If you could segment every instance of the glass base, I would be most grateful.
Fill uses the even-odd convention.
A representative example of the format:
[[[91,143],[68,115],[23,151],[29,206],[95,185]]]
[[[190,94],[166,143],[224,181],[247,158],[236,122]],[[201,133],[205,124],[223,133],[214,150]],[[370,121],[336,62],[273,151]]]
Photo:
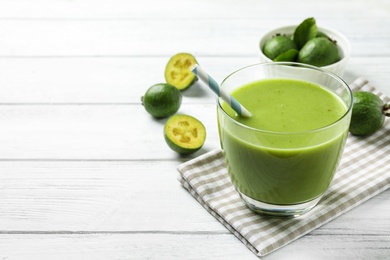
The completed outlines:
[[[322,195],[310,201],[304,203],[291,205],[278,205],[270,204],[258,201],[251,198],[239,192],[240,195],[250,209],[255,212],[260,214],[277,217],[282,217],[291,218],[300,216],[306,213],[316,206],[322,197]]]

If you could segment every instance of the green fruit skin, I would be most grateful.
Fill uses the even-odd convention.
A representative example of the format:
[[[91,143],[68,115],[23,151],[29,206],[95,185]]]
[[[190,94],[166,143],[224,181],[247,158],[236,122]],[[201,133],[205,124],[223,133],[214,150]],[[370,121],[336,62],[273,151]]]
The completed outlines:
[[[279,56],[280,55],[292,49],[298,50],[297,49],[297,47],[294,41],[286,36],[280,35],[273,37],[264,44],[263,51],[264,55],[268,57],[269,59],[273,60]]]
[[[188,155],[194,153],[200,149],[203,145],[199,146],[201,147],[189,148],[184,148],[179,146],[170,140],[166,134],[164,132],[164,138],[167,144],[170,148],[171,149],[176,152],[182,155]]]
[[[169,84],[164,83],[160,83],[152,86],[148,89],[143,97],[142,101],[146,111],[154,117],[158,118],[162,118],[170,116],[176,113],[179,109],[181,105],[182,97],[180,90],[173,86]]]
[[[376,95],[370,92],[360,91],[362,92],[354,92],[354,101],[350,126],[349,131],[354,135],[362,136],[369,135],[373,134],[383,126],[385,118],[383,111],[383,101]]]
[[[322,37],[329,38],[326,34],[320,31],[318,31],[316,37]]]
[[[326,66],[334,63],[340,60],[340,56],[339,51],[336,45],[327,38],[323,37],[318,37],[310,40],[305,44],[299,52],[298,57],[298,62],[307,64],[319,67]]]

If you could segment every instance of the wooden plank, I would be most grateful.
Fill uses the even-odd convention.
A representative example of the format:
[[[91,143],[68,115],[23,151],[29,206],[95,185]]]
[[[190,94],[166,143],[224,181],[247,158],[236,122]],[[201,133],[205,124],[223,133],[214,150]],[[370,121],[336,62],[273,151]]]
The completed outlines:
[[[0,233],[15,232],[56,232],[60,231],[79,232],[105,232],[109,231],[122,232],[215,232],[221,234],[230,233],[202,207],[178,182],[176,167],[180,164],[180,160],[165,161],[64,161],[0,161]],[[390,205],[388,201],[390,189],[311,233],[314,235],[388,235],[390,231]]]
[[[260,17],[256,19],[192,19],[180,20],[180,26],[177,26],[179,20],[171,19],[158,20],[149,19],[105,20],[0,20],[0,33],[3,37],[0,43],[0,57],[40,57],[44,56],[65,57],[74,56],[78,57],[157,56],[169,56],[180,51],[188,51],[196,55],[217,56],[231,55],[238,56],[255,56],[261,35],[278,26],[292,24],[291,20],[279,20],[275,23],[271,23],[266,19]],[[322,23],[343,33],[351,42],[354,56],[390,56],[389,35],[382,32],[387,31],[390,21],[390,17],[362,18],[347,22],[329,20]]]
[[[60,103],[91,103],[95,104],[106,103],[116,103],[125,104],[134,103],[141,104],[140,98],[152,84],[165,82],[164,70],[169,57],[119,57],[117,58],[8,58],[0,58],[0,69],[3,73],[0,78],[0,84],[4,87],[0,87],[0,103],[43,103],[47,104]],[[242,58],[230,57],[216,57],[218,58],[199,56],[197,61],[206,67],[217,81],[222,81],[225,76],[241,67],[258,62],[257,57]],[[189,89],[183,92],[183,103],[215,103],[215,95],[206,87],[196,84]]]
[[[146,57],[90,58],[0,58],[0,69],[2,73],[0,79],[0,104],[27,104],[31,103],[46,104],[77,104],[81,103],[92,104],[140,104],[140,98],[151,85],[165,81],[164,72],[168,57]],[[377,88],[390,95],[390,76],[387,70],[390,65],[390,57],[352,57],[349,63],[344,78],[346,82],[350,83],[360,76],[364,76]],[[220,83],[226,75],[240,68],[258,62],[257,57],[217,57],[197,56],[198,62]],[[215,104],[215,96],[209,89],[201,84],[197,84],[183,92],[183,104]]]
[[[296,3],[288,0],[279,0],[277,11],[274,5],[265,0],[247,0],[239,2],[229,2],[229,4],[222,0],[206,1],[187,1],[173,0],[165,1],[164,4],[156,4],[156,0],[146,0],[142,1],[128,0],[113,0],[109,1],[97,0],[69,1],[59,1],[37,0],[33,1],[23,0],[14,1],[10,0],[4,0],[0,2],[0,17],[4,19],[24,19],[29,18],[42,19],[119,19],[140,18],[177,19],[188,19],[188,17],[207,18],[234,18],[234,19],[246,17],[253,18],[263,17],[272,20],[284,19],[299,16],[303,18],[309,15],[314,15],[318,17],[332,19],[343,19],[347,21],[351,16],[356,19],[364,17],[384,17],[388,16],[388,2],[385,0],[377,0],[374,2],[368,2],[364,0],[354,0],[353,5],[348,2],[333,0],[328,0],[327,4],[330,8],[325,8],[322,2],[314,1],[310,1],[310,4],[301,4],[298,9]]]
[[[156,233],[136,234],[109,234],[90,233],[82,234],[0,234],[0,256],[4,259],[26,259],[26,254],[31,259],[81,259],[85,260],[94,259],[211,259],[259,259],[232,235],[224,234],[160,234]],[[279,259],[358,259],[387,259],[390,251],[389,244],[389,236],[384,235],[378,236],[363,236],[359,235],[339,236],[316,236],[308,235],[262,258],[266,260]]]
[[[18,106],[8,105],[0,106],[0,122],[4,123],[0,130],[0,159],[61,159],[103,159],[146,160],[150,159],[157,160],[170,160],[180,158],[180,156],[168,148],[163,137],[163,127],[166,119],[156,120],[147,113],[141,104],[131,105],[22,105]],[[192,115],[203,122],[207,130],[207,137],[204,147],[196,153],[184,158],[192,158],[201,154],[219,147],[216,117],[216,109],[214,104],[197,105],[184,104],[178,112]]]
[[[345,259],[388,259],[390,252],[390,235],[373,236],[369,235],[367,236],[357,234],[359,235],[341,235],[321,236],[307,235],[265,257],[264,260],[272,260],[289,259],[293,260],[306,259],[330,260]]]
[[[26,255],[30,259],[84,259],[82,260],[116,259],[226,259],[226,257],[234,259],[256,259],[253,253],[232,235],[228,234],[210,234],[206,233],[194,234],[163,234],[155,233],[139,234],[135,233],[123,234],[108,234],[91,233],[87,234],[18,234],[14,235],[0,234],[0,259],[26,259]]]
[[[21,161],[13,162],[1,161],[0,183],[0,230],[4,232],[15,231],[148,231],[163,232],[167,231],[182,232],[196,231],[230,233],[210,215],[180,185],[176,178],[178,173],[176,168],[180,162],[174,161],[161,162],[157,161],[98,161],[86,162],[70,161],[38,162]]]

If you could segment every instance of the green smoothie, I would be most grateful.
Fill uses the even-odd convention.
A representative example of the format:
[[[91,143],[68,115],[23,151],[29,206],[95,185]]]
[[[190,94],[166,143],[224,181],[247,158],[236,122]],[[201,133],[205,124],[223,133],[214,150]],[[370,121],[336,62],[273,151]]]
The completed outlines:
[[[344,146],[348,129],[348,124],[334,123],[344,116],[347,110],[346,106],[335,94],[316,84],[303,81],[287,79],[271,79],[253,82],[237,89],[231,94],[252,113],[253,117],[245,118],[237,115],[226,103],[222,103],[222,107],[226,114],[219,108],[219,128],[221,141],[230,175],[233,183],[240,192],[253,199],[270,204],[289,205],[307,202],[321,196],[326,190],[332,180]]]

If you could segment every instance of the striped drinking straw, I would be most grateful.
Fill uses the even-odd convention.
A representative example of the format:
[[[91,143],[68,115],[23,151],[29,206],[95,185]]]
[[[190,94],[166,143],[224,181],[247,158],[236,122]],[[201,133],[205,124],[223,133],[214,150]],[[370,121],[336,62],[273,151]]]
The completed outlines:
[[[235,111],[241,116],[246,117],[250,117],[253,115],[244,107],[233,97],[222,89],[220,87],[218,83],[211,77],[197,64],[195,64],[191,69],[192,73],[193,73],[215,93],[224,101]]]

